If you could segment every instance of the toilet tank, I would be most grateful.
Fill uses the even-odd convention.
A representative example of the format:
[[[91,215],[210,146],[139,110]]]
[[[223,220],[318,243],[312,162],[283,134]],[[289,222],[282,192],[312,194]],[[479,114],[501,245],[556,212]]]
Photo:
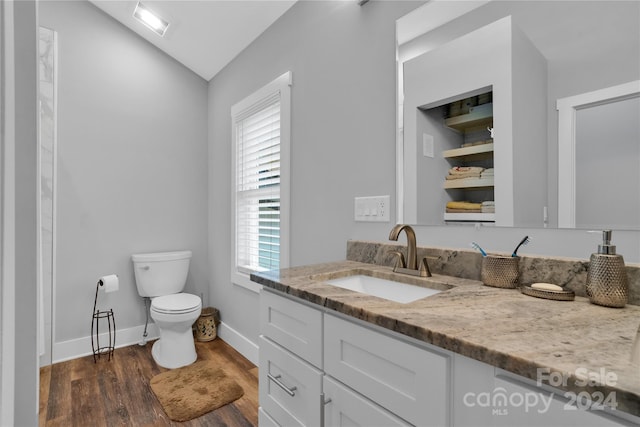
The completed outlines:
[[[184,289],[188,273],[190,259],[192,255],[192,251],[175,251],[173,252],[149,253],[134,254],[131,256],[133,263],[136,283],[139,295],[143,297],[153,297],[178,293]]]

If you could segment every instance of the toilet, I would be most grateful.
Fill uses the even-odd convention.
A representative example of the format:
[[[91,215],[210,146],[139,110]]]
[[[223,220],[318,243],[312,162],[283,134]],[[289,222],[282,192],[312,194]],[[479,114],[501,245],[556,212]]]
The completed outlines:
[[[156,363],[162,367],[172,369],[188,365],[196,361],[197,356],[192,331],[192,325],[200,315],[202,307],[201,298],[195,295],[182,292],[186,282],[192,251],[175,251],[171,252],[132,254],[137,289],[140,296],[151,298],[150,314],[159,329],[160,339],[153,344],[152,355]]]

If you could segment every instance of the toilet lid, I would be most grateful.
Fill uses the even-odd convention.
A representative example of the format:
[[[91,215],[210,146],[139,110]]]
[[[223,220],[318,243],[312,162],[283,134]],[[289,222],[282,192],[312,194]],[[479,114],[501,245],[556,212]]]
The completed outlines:
[[[152,301],[151,308],[157,312],[170,313],[174,313],[178,314],[193,311],[201,306],[201,300],[198,296],[186,293],[179,293],[177,294],[166,295],[153,298]]]

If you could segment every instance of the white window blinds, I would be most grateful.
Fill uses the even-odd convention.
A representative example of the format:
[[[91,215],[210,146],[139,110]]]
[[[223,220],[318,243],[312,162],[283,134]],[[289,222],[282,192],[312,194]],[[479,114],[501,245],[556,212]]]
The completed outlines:
[[[236,152],[235,179],[236,204],[235,209],[236,237],[236,267],[239,272],[247,274],[253,272],[280,268],[280,216],[281,199],[280,195],[281,163],[281,110],[280,93],[279,91],[253,105],[235,117]]]

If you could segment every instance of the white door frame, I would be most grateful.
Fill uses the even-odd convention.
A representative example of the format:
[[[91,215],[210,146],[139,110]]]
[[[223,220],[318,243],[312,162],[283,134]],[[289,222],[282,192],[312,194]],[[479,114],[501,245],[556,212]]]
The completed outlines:
[[[575,207],[576,201],[576,115],[578,110],[591,107],[624,100],[640,95],[640,80],[626,83],[557,100],[558,120],[558,158],[559,162],[558,183],[558,227],[563,228],[575,228],[576,216]]]

